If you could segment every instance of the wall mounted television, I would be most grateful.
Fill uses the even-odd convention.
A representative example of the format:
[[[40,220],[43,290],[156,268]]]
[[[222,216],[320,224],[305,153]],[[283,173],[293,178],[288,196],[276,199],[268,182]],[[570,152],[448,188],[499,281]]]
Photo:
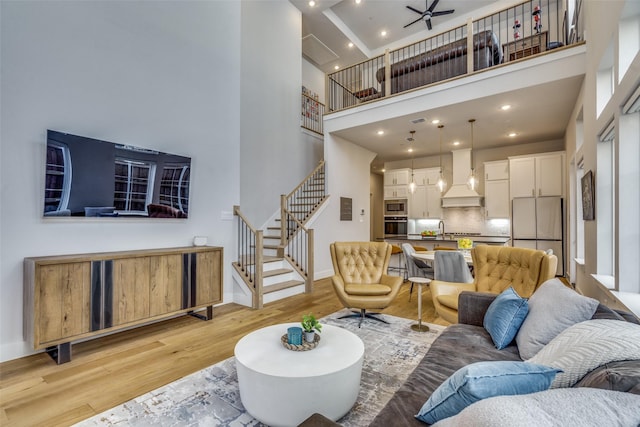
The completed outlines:
[[[75,217],[82,216],[111,218],[116,217],[130,217],[187,218],[188,214],[191,164],[191,158],[143,148],[84,137],[52,130],[47,130],[46,166],[43,216],[48,217],[68,216]]]

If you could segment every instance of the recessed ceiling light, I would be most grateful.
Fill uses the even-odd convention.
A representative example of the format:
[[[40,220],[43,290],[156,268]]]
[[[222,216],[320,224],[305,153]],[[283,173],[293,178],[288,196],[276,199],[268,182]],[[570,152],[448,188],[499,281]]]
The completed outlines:
[[[460,145],[460,142],[459,141],[455,141],[454,140],[453,145],[456,146]]]
[[[384,131],[382,130],[380,130],[378,131],[377,132],[378,135],[383,135],[384,133]]]
[[[409,148],[407,151],[410,153],[413,152],[413,148]]]
[[[357,4],[360,4],[361,2],[361,0],[355,0],[356,5]]]
[[[310,0],[309,3],[308,3],[310,7],[314,7],[316,3],[315,2],[314,0]]]
[[[340,68],[339,65],[335,65],[334,68],[336,70],[338,70]]]
[[[501,108],[503,111],[509,110],[511,107],[511,105],[507,104],[504,105],[502,105]]]
[[[386,172],[386,169],[382,168],[384,169],[381,169],[382,172]]]
[[[508,134],[509,137],[513,137],[517,136],[517,133],[513,132],[512,132]]]
[[[440,120],[439,119],[435,119],[430,123],[435,124],[439,124],[440,122]]]
[[[381,34],[382,37],[385,37],[387,35],[387,31],[386,30],[382,30],[380,34]]]
[[[349,42],[348,45],[349,48],[351,48],[355,45],[351,42]]]

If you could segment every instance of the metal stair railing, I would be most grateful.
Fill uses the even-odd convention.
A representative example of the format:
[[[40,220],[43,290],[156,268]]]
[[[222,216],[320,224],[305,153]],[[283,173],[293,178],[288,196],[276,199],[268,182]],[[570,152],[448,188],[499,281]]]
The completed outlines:
[[[263,265],[264,261],[263,254],[264,245],[263,234],[263,230],[256,230],[241,212],[238,206],[234,206],[234,215],[238,216],[239,220],[238,225],[238,239],[236,269],[243,277],[245,281],[252,289],[252,307],[260,309],[263,305]]]
[[[305,278],[305,292],[311,292],[313,281],[313,230],[306,229],[305,225],[315,211],[326,198],[325,185],[325,163],[323,159],[316,168],[289,194],[281,196],[281,244],[285,255]]]

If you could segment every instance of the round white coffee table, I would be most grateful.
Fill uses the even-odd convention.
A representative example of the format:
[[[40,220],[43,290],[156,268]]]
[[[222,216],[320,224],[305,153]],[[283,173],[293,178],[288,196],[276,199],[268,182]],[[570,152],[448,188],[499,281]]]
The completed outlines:
[[[342,328],[329,325],[322,325],[321,340],[316,348],[306,351],[293,351],[285,348],[281,342],[281,336],[285,334],[289,326],[300,326],[299,322],[269,326],[252,332],[240,339],[235,347],[236,366],[241,400],[247,412],[261,422],[270,426],[296,426],[314,413],[319,413],[335,421],[345,415],[355,403],[359,392],[362,365],[364,354],[364,344],[358,336]]]

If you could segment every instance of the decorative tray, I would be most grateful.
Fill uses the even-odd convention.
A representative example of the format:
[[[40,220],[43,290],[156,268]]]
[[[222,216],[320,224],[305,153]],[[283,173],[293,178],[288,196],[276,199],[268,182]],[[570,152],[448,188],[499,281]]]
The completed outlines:
[[[315,335],[314,342],[305,342],[301,345],[289,344],[288,341],[288,336],[289,335],[285,334],[281,337],[281,341],[284,347],[290,350],[295,351],[304,351],[311,350],[317,347],[320,340],[320,336],[317,332]]]

